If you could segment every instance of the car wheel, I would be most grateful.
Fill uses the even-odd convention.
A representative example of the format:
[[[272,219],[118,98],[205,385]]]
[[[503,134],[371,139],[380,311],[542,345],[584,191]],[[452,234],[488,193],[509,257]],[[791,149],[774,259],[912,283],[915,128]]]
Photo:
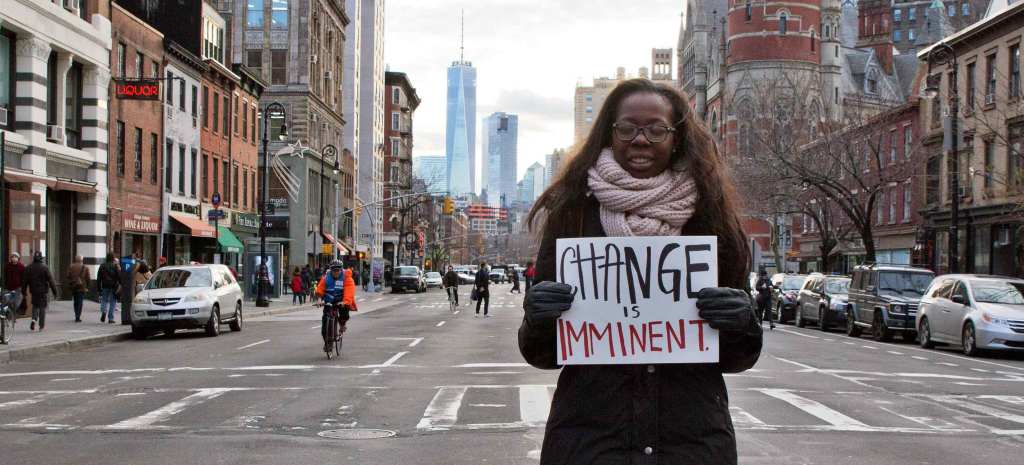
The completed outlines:
[[[133,325],[131,327],[131,334],[134,339],[139,340],[143,340],[147,338],[147,333],[143,330],[137,326]]]
[[[892,338],[892,331],[888,329],[884,322],[880,312],[875,312],[874,319],[872,326],[872,333],[875,340],[881,342],[889,342]]]
[[[205,327],[205,332],[207,336],[214,337],[218,336],[220,332],[220,322],[219,309],[217,306],[213,306],[210,317]]]
[[[857,325],[852,310],[847,313],[847,323],[846,334],[851,337],[860,337],[862,333],[862,329]]]
[[[930,326],[927,317],[922,317],[921,322],[919,329],[919,345],[923,348],[933,348],[935,344],[930,337]]]
[[[163,335],[168,338],[173,337],[176,331],[174,328],[167,328],[162,331]]]
[[[795,322],[796,326],[800,328],[804,328],[806,326],[806,322],[804,320],[802,316],[802,309],[797,309],[795,312]]]
[[[236,309],[235,318],[230,324],[230,329],[234,332],[241,332],[243,325],[243,320],[242,305],[240,301],[236,305]]]
[[[968,322],[964,327],[962,334],[962,350],[965,355],[970,356],[974,356],[978,355],[979,351],[976,344],[976,340],[975,329],[972,322]]]
[[[823,308],[819,308],[818,315],[818,329],[822,331],[827,332],[828,328],[828,325],[825,319],[825,312]]]

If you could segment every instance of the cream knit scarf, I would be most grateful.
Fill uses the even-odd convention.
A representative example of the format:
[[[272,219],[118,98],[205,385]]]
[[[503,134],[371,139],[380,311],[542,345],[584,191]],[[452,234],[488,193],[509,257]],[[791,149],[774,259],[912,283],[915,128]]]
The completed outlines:
[[[608,237],[678,235],[685,224],[693,215],[698,196],[695,183],[688,173],[679,166],[673,167],[652,178],[642,179],[634,178],[617,163],[610,148],[604,148],[594,166],[588,170],[588,187],[600,202],[600,217],[603,228]]]

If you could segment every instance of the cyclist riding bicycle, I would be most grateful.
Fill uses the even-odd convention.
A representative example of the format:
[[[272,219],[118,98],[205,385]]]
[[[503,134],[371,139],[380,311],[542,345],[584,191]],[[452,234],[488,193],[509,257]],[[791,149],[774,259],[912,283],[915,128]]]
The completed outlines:
[[[454,270],[453,266],[448,266],[448,270],[443,279],[443,284],[450,298],[453,298],[455,305],[458,306],[458,294],[459,278],[457,274]]]
[[[357,311],[354,298],[355,286],[350,270],[343,270],[343,264],[338,260],[334,260],[328,270],[320,280],[316,288],[316,294],[323,299],[324,305],[322,320],[321,333],[324,340],[325,348],[332,342],[327,340],[327,326],[332,309],[337,310],[337,319],[339,326],[339,335],[346,331],[346,324],[350,317],[350,311]]]

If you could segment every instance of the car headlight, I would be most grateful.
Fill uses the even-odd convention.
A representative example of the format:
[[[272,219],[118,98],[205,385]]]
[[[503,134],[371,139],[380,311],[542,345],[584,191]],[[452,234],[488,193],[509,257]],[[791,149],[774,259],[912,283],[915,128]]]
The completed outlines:
[[[982,312],[982,320],[988,323],[996,325],[1004,326],[1008,326],[1008,322],[1007,319],[993,316],[987,312]]]
[[[207,299],[207,295],[204,293],[198,293],[187,296],[184,300],[184,302],[205,302]]]
[[[147,304],[149,303],[149,299],[141,295],[137,295],[133,300],[133,304]]]
[[[906,312],[907,307],[906,305],[898,304],[891,304],[890,307],[890,313],[897,314],[905,314]]]
[[[134,314],[134,316],[138,318],[142,318],[145,316],[145,312],[141,311],[135,311]]]
[[[834,310],[843,310],[847,307],[847,302],[839,300],[831,300],[829,304],[829,307]]]

